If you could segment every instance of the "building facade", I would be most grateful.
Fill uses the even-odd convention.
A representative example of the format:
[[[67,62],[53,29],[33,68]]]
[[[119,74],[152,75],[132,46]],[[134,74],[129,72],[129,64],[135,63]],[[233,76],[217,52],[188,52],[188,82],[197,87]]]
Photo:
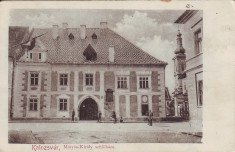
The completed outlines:
[[[17,61],[15,68],[13,106],[13,118],[18,119],[26,118],[35,119],[50,119],[59,118],[64,119],[71,118],[74,109],[76,120],[96,120],[98,116],[98,112],[102,112],[102,120],[109,120],[114,110],[118,118],[122,117],[127,120],[132,120],[136,121],[146,119],[146,113],[150,110],[152,111],[155,119],[166,116],[165,107],[165,69],[166,63],[151,56],[108,28],[106,22],[101,22],[99,28],[86,28],[85,24],[78,28],[68,28],[68,23],[63,23],[61,28],[57,25],[47,29],[33,29],[31,37],[31,41],[22,47],[27,50]]]
[[[203,22],[202,11],[194,10],[187,10],[174,22],[178,24],[183,24],[182,28],[187,32],[183,33],[184,40],[185,56],[184,64],[185,62],[185,68],[182,69],[180,76],[177,81],[181,83],[182,94],[187,95],[187,97],[189,108],[189,117],[191,122],[195,128],[196,129],[202,130],[202,123],[203,93],[203,49],[202,45],[203,31]],[[180,66],[180,64],[175,64],[176,66]]]
[[[9,29],[9,43],[8,60],[8,119],[10,119],[12,115],[13,111],[12,110],[12,105],[13,100],[12,98],[13,88],[14,80],[13,82],[14,71],[13,71],[17,57],[19,57],[23,50],[19,44],[23,42],[28,38],[29,34],[29,28],[27,27],[23,27],[11,26]]]

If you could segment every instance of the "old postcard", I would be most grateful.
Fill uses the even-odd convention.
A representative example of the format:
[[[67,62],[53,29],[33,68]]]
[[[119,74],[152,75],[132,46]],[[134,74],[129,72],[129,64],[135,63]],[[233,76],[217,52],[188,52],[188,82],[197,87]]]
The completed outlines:
[[[234,75],[235,70],[234,66],[235,60],[234,55],[235,27],[234,2],[230,1],[193,2],[176,2],[152,1],[150,2],[8,2],[1,3],[1,47],[1,64],[3,71],[1,93],[2,97],[1,110],[3,133],[1,139],[1,151],[234,151],[235,131],[234,90],[235,86]]]

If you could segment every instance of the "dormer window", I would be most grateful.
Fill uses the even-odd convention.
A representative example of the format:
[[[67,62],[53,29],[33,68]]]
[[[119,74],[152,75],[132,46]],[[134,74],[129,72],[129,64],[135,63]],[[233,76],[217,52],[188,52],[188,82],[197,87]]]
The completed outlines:
[[[95,39],[97,39],[97,35],[94,33],[93,33],[92,37],[93,41]]]
[[[71,33],[70,32],[69,36],[68,36],[70,40],[73,40],[74,39],[74,35]]]
[[[93,61],[97,59],[97,54],[93,47],[89,44],[85,50],[84,50],[83,54],[86,58],[86,60],[91,61]]]

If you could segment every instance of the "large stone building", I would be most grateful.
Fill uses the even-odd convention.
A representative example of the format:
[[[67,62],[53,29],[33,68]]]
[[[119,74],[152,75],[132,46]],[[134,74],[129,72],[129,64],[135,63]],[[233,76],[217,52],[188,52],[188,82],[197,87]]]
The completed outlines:
[[[16,61],[14,81],[13,112],[13,118],[18,119],[26,118],[37,119],[70,118],[74,109],[77,120],[92,120],[97,119],[98,110],[102,113],[102,119],[110,119],[112,111],[115,111],[118,118],[122,117],[127,120],[141,120],[146,117],[145,115],[148,110],[152,110],[155,119],[165,117],[165,69],[166,63],[155,58],[148,54],[108,28],[106,22],[101,22],[99,28],[86,28],[85,24],[77,28],[68,28],[68,24],[64,23],[60,29],[58,25],[54,25],[52,28],[42,29],[35,28],[31,31],[31,41],[21,46],[27,51]]]
[[[178,46],[175,52],[176,56],[175,57],[175,70],[177,74],[175,75],[177,84],[176,86],[178,94],[183,97],[186,102],[188,102],[189,110],[189,118],[192,125],[196,129],[200,131],[202,130],[202,117],[203,95],[203,49],[202,45],[203,31],[203,24],[202,11],[194,10],[187,10],[174,22],[178,24],[183,24],[182,27],[186,33],[183,33],[184,42],[184,49],[182,43],[181,33],[178,34],[177,42]]]

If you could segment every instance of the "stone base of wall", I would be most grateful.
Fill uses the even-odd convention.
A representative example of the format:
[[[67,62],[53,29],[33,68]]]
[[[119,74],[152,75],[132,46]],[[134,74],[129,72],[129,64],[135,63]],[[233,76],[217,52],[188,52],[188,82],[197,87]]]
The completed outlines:
[[[14,118],[8,122],[15,122],[13,121],[21,122],[19,121],[26,122],[70,122],[72,118],[35,118],[37,117],[33,118],[27,118],[23,117],[21,118],[17,117],[19,118]],[[147,124],[147,118],[123,118],[123,122],[125,123],[126,122],[130,123],[128,122],[146,122]],[[111,118],[102,118],[101,122],[112,122],[115,121]],[[159,122],[163,120],[165,118],[155,117],[157,118],[153,118],[153,122]],[[89,120],[78,120],[76,117],[75,121],[78,122],[91,121]],[[119,117],[117,120],[117,123],[121,122],[120,121]],[[92,122],[97,121],[95,120],[91,120]]]

